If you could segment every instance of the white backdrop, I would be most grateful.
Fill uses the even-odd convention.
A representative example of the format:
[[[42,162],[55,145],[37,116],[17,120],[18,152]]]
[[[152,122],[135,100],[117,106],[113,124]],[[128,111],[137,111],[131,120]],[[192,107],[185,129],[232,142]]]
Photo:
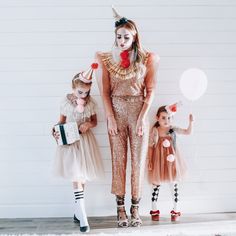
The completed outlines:
[[[181,208],[184,213],[236,211],[236,189],[236,158],[234,149],[235,145],[236,87],[236,1],[232,0],[132,0],[128,1],[92,0],[81,1],[77,0],[0,0],[0,203],[0,217],[29,217],[72,216],[73,193],[69,182],[52,178],[51,171],[51,163],[54,157],[55,143],[50,134],[51,126],[57,122],[59,115],[59,103],[63,96],[70,91],[70,83],[73,75],[82,69],[86,69],[93,60],[94,53],[98,50],[107,51],[113,45],[114,27],[110,5],[114,4],[123,15],[136,21],[140,29],[143,44],[152,51],[160,55],[161,61],[155,98],[150,115],[151,122],[158,106],[177,101],[182,100],[184,105],[176,116],[176,124],[186,126],[189,111],[195,114],[195,134],[191,137],[181,137],[181,144],[190,166],[189,177],[181,186]],[[89,183],[86,188],[86,201],[89,215],[114,215],[116,211],[114,197],[110,194],[111,174],[111,165],[108,140],[102,104],[97,87],[93,86],[92,92],[99,105],[98,117],[100,121],[94,131],[102,151],[106,172],[106,181]],[[209,86],[205,96],[192,104],[184,99],[178,86],[180,76],[184,70],[191,67],[198,67],[207,74]],[[160,209],[165,215],[171,210],[169,187],[164,185],[160,194]],[[141,208],[142,214],[148,214],[150,207],[150,187],[145,183]],[[127,206],[130,206],[130,193],[128,184],[127,199]]]

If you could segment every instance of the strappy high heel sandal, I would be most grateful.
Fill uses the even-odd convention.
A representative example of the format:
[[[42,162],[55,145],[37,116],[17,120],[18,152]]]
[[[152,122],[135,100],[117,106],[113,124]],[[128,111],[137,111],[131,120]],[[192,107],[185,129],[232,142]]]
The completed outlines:
[[[118,227],[125,228],[129,226],[128,217],[126,213],[124,202],[124,196],[120,197],[121,196],[116,196],[117,208],[117,221]]]
[[[171,213],[171,221],[173,222],[178,221],[180,216],[181,216],[181,212],[176,212],[173,210],[169,213]]]
[[[134,227],[140,227],[142,225],[142,221],[139,215],[138,209],[139,211],[139,205],[140,199],[136,200],[137,199],[132,199],[131,202],[132,204],[130,209],[131,217],[131,226]]]

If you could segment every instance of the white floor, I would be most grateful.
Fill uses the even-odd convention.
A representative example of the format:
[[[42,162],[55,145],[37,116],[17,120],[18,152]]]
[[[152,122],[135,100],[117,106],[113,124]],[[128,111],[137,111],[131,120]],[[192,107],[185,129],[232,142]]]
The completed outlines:
[[[93,217],[89,218],[91,229],[89,235],[93,236],[94,235],[104,236],[108,235],[127,236],[205,236],[236,236],[236,213],[216,213],[214,214],[196,214],[182,216],[180,222],[173,223],[170,221],[169,216],[163,216],[159,222],[152,222],[149,217],[142,217],[143,221],[143,226],[139,228],[134,228],[130,227],[125,229],[116,228],[116,223],[115,216],[105,217]],[[76,235],[81,234],[78,225],[73,223],[72,218],[39,218],[35,219],[0,219],[0,235]]]
[[[151,225],[145,225],[148,223],[144,220],[144,225],[138,229],[131,228],[125,229],[114,229],[92,230],[90,235],[108,235],[133,236],[148,236],[146,235],[155,236],[236,236],[236,213],[224,214],[211,214],[191,215],[183,217],[180,222],[176,223],[171,223],[167,217],[163,219],[159,222],[151,222]]]
[[[173,225],[144,226],[138,229],[131,229],[133,228],[125,229],[115,229],[91,230],[91,235],[109,235],[132,236],[148,236],[146,235],[155,236],[236,236],[236,221],[228,221],[226,222],[212,222],[198,223],[194,223],[186,224],[184,223]]]

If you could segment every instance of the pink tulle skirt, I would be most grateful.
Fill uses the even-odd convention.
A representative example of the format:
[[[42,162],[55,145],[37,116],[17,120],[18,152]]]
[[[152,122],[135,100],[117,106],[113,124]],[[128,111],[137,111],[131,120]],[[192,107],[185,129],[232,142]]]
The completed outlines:
[[[152,169],[148,171],[148,179],[151,184],[160,185],[161,183],[170,182],[177,182],[183,179],[184,176],[186,172],[186,165],[184,160],[180,157],[178,149],[173,147],[173,144],[172,139],[169,135],[165,137],[159,137],[158,143],[157,144],[154,148],[153,155],[151,161],[152,165]]]

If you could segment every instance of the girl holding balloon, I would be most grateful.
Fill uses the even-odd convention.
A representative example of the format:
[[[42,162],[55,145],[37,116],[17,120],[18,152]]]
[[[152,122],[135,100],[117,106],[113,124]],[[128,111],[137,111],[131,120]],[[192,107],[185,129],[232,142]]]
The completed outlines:
[[[177,206],[179,201],[178,185],[178,181],[180,181],[184,175],[186,170],[186,166],[184,161],[179,154],[178,149],[176,145],[176,134],[180,134],[187,135],[191,134],[193,118],[192,114],[189,115],[189,124],[187,129],[176,127],[171,125],[171,119],[173,115],[177,110],[179,103],[167,106],[162,106],[158,109],[156,117],[156,122],[151,130],[149,139],[148,162],[148,179],[152,187],[152,209],[150,212],[153,221],[159,221],[160,211],[158,210],[158,206],[157,202],[159,194],[160,187],[162,183],[170,183],[171,187],[172,196],[173,202],[173,208],[170,213],[172,221],[176,221],[181,214],[178,210]]]

